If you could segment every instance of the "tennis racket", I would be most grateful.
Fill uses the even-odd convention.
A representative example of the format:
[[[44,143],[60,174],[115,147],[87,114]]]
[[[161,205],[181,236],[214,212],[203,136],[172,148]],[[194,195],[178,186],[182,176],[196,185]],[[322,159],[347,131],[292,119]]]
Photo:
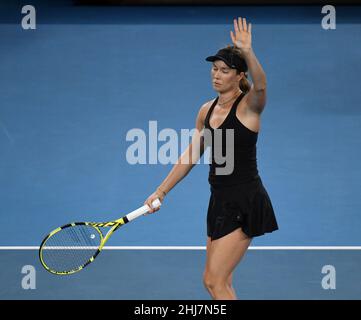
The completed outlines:
[[[48,271],[53,274],[62,275],[70,275],[83,269],[92,262],[97,257],[112,234],[121,226],[148,212],[150,208],[148,205],[145,205],[114,221],[100,223],[88,222],[76,222],[65,225],[56,229],[46,236],[42,242],[39,249],[39,256],[42,266]],[[152,204],[153,208],[159,207],[161,204],[160,199],[155,199]],[[109,230],[106,234],[103,231]]]

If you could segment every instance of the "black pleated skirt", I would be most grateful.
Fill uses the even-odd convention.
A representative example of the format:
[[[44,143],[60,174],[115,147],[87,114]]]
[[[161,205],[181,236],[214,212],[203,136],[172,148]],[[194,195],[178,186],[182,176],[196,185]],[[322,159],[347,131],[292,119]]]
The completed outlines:
[[[260,236],[266,233],[278,230],[278,225],[270,198],[264,186],[259,176],[251,182],[247,183],[229,186],[219,186],[211,185],[211,194],[208,208],[207,219],[207,235],[213,240],[218,239],[241,227],[243,232],[250,238]]]

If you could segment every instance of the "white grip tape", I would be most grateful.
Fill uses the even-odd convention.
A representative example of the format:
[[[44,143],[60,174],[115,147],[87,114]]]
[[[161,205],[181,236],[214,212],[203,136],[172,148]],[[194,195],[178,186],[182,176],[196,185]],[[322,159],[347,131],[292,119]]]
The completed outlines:
[[[133,220],[138,217],[148,212],[150,208],[149,207],[148,205],[145,205],[133,211],[126,215],[126,216],[129,221]],[[159,207],[161,204],[160,200],[158,199],[157,199],[152,202],[152,207],[155,208]]]

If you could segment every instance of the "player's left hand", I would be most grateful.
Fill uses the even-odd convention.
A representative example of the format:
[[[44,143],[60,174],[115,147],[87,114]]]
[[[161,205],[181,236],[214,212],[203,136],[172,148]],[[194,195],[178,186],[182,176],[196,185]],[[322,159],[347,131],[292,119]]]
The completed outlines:
[[[241,51],[241,55],[246,53],[252,49],[252,41],[251,30],[252,26],[250,22],[247,26],[246,18],[243,18],[243,20],[240,16],[238,19],[234,19],[234,32],[230,30],[230,35],[233,43],[235,47],[236,47]]]

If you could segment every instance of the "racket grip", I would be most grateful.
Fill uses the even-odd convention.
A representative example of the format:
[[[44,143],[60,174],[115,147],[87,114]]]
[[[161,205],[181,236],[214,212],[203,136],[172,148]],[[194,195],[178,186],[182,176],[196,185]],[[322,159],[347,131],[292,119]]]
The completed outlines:
[[[149,207],[148,205],[145,205],[133,211],[126,215],[126,216],[128,220],[129,221],[133,220],[138,217],[148,212],[150,208]],[[156,208],[160,206],[161,204],[160,200],[158,199],[157,199],[152,202],[153,209],[154,207]]]

